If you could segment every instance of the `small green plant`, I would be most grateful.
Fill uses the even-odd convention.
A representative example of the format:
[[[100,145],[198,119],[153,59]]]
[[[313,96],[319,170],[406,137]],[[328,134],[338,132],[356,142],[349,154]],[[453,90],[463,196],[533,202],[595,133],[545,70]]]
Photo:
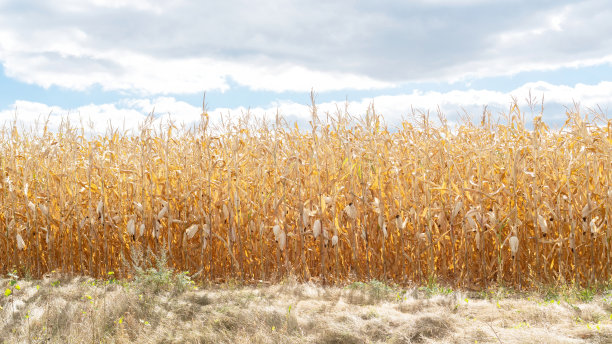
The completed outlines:
[[[354,282],[345,287],[348,289],[355,290],[363,290],[365,289],[367,285],[363,282],[358,281]]]
[[[352,290],[359,290],[364,292],[368,294],[371,299],[378,300],[385,299],[394,293],[394,289],[388,285],[381,281],[375,280],[377,279],[373,279],[366,283],[362,282],[354,282],[348,285],[346,288]]]
[[[576,295],[576,296],[580,301],[585,302],[591,302],[595,296],[595,292],[596,291],[591,288],[585,288],[580,290],[579,290]]]
[[[288,331],[289,327],[290,314],[292,306],[293,305],[289,305],[288,308],[286,316],[285,323],[284,328],[285,326],[285,331]]]
[[[158,257],[151,253],[155,259],[155,267],[144,269],[136,264],[134,267],[135,273],[134,284],[141,289],[142,292],[150,292],[154,294],[164,291],[169,291],[176,295],[180,294],[187,290],[188,287],[193,285],[194,283],[191,279],[188,272],[175,273],[172,269],[168,268],[167,263],[168,258],[164,249]]]
[[[513,325],[513,329],[520,329],[529,328],[531,327],[529,323],[526,321],[524,320],[522,321],[514,326]]]
[[[189,271],[184,271],[174,275],[174,291],[175,293],[180,294],[187,290],[191,285],[192,288],[195,284],[195,283],[191,278],[189,275]]]
[[[383,299],[387,297],[387,296],[393,292],[392,288],[383,282],[373,279],[368,284],[368,290],[370,294],[370,296],[377,300]]]
[[[552,300],[553,302],[558,300],[560,296],[559,293],[559,288],[553,287],[548,287],[543,289],[542,292],[542,298],[547,302]]]
[[[7,274],[9,278],[10,278],[8,283],[9,287],[5,291],[5,296],[9,296],[14,293],[15,290],[20,290],[21,288],[19,284],[18,283],[19,277],[16,270],[14,270],[14,271]]]
[[[117,279],[113,276],[116,274],[112,271],[109,271],[107,274],[109,278],[105,282],[106,285],[110,284],[114,284],[118,283]]]
[[[7,274],[10,278],[8,284],[8,288],[4,289],[4,294],[5,298],[8,298],[8,301],[13,309],[14,307],[14,295],[16,291],[21,290],[21,288],[18,282],[19,277],[18,277],[16,269],[12,272]]]
[[[24,317],[26,321],[27,325],[28,342],[31,342],[31,338],[30,321],[30,313],[29,309],[26,313]]]
[[[426,286],[423,286],[419,288],[419,292],[420,291],[424,292],[426,297],[429,298],[435,295],[449,295],[453,293],[453,292],[452,288],[445,287],[440,285],[435,278],[433,276],[428,279],[428,282]]]

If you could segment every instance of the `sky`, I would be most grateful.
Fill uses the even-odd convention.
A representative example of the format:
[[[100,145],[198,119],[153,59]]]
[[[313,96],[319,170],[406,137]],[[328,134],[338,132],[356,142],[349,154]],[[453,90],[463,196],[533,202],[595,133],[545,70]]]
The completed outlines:
[[[544,121],[554,126],[564,124],[566,110],[577,104],[586,113],[593,109],[608,119],[612,95],[612,4],[607,0],[566,1],[560,0],[515,0],[317,1],[280,0],[276,1],[96,0],[14,1],[0,0],[0,124],[18,122],[24,129],[46,119],[55,127],[63,120],[88,123],[100,130],[108,126],[134,130],[152,110],[161,118],[171,118],[175,123],[190,125],[199,122],[204,91],[209,115],[234,119],[248,111],[254,115],[272,117],[278,112],[289,120],[304,124],[310,119],[310,91],[315,90],[319,113],[334,113],[346,105],[353,116],[363,115],[371,103],[389,126],[397,125],[413,111],[443,111],[450,122],[455,124],[465,112],[478,119],[485,106],[495,114],[507,113],[514,98],[529,112],[526,99],[530,97],[544,103]]]

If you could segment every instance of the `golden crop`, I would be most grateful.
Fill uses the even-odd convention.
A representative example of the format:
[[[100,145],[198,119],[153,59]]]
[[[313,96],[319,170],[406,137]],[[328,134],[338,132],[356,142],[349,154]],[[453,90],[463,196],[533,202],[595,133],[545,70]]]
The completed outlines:
[[[17,269],[36,277],[53,270],[101,277],[112,271],[119,277],[130,277],[127,266],[135,250],[145,253],[146,259],[166,249],[171,267],[211,281],[238,279],[246,281],[278,280],[291,273],[301,279],[332,283],[371,279],[424,283],[431,278],[463,286],[485,287],[492,283],[524,286],[570,280],[583,284],[610,279],[612,202],[612,120],[596,126],[576,112],[568,112],[565,127],[552,131],[536,116],[533,131],[525,128],[524,115],[514,103],[504,124],[495,124],[485,117],[480,125],[465,123],[455,130],[432,123],[424,112],[391,133],[371,109],[361,121],[339,113],[326,122],[319,121],[314,104],[311,129],[303,130],[277,124],[254,126],[246,122],[211,131],[206,113],[197,129],[179,130],[172,125],[154,132],[149,122],[136,137],[110,131],[104,136],[88,137],[65,124],[58,132],[29,135],[12,128],[2,131],[0,139],[0,274]]]

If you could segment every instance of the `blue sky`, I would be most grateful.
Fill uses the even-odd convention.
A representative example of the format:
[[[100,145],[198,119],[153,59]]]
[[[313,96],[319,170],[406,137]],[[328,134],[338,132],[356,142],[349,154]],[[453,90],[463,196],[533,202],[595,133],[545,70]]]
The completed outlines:
[[[485,104],[498,113],[507,109],[514,96],[524,105],[529,92],[540,100],[544,96],[544,119],[551,124],[564,122],[564,107],[577,102],[586,110],[598,106],[607,118],[612,99],[612,7],[606,0],[574,1],[511,1],[459,0],[380,1],[369,4],[355,1],[202,1],[102,0],[12,1],[0,0],[0,122],[16,120],[27,125],[51,113],[51,123],[58,124],[62,118],[88,118],[99,128],[110,122],[134,129],[151,110],[187,124],[197,121],[201,112],[202,94],[206,90],[209,113],[237,117],[249,107],[254,114],[271,116],[278,111],[287,117],[303,121],[308,118],[309,90],[315,89],[320,111],[333,112],[348,99],[351,114],[361,115],[372,101],[389,124],[397,124],[411,109],[434,110],[440,106],[452,123],[464,108],[477,117]]]

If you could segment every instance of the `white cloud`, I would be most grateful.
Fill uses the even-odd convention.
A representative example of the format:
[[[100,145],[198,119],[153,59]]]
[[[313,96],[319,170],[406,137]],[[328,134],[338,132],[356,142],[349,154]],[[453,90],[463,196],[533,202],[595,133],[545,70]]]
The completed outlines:
[[[565,118],[565,112],[557,113],[562,107],[573,108],[574,101],[580,104],[583,109],[601,107],[604,111],[612,105],[612,100],[609,96],[612,92],[612,82],[603,82],[593,85],[578,84],[573,87],[562,85],[555,85],[543,82],[524,83],[524,85],[509,92],[503,92],[488,90],[476,90],[440,92],[424,92],[416,90],[409,94],[379,96],[371,98],[366,98],[348,103],[348,113],[353,116],[359,117],[365,114],[371,104],[374,104],[376,112],[381,115],[390,126],[398,125],[402,119],[408,119],[413,110],[420,111],[432,111],[432,119],[438,108],[444,113],[451,122],[458,122],[460,113],[466,110],[473,118],[478,119],[484,106],[488,107],[495,115],[508,112],[511,104],[515,98],[524,112],[529,112],[529,96],[538,104],[544,100],[544,121],[559,122],[559,118]],[[277,111],[282,115],[305,123],[311,119],[310,107],[306,100],[303,104],[290,101],[282,101],[271,104],[267,107],[259,107],[248,109],[251,114],[258,117],[265,117],[273,119]],[[344,111],[344,102],[324,102],[317,105],[319,116],[323,116],[327,113],[335,115],[338,110]],[[208,112],[212,115],[229,114],[238,115],[247,111],[244,107],[232,108],[219,108]],[[555,110],[546,111],[551,107]]]
[[[73,110],[66,110],[59,107],[35,102],[23,101],[16,101],[10,110],[0,111],[0,123],[5,126],[11,125],[14,121],[18,128],[27,131],[33,130],[40,133],[46,122],[50,131],[56,131],[62,123],[68,121],[72,127],[82,127],[89,132],[94,133],[104,133],[110,124],[114,128],[124,129],[128,130],[133,129],[138,129],[138,125],[143,122],[145,118],[145,114],[140,111],[128,108],[122,108],[118,107],[114,104],[89,105],[83,106]]]
[[[200,120],[201,109],[184,102],[175,100],[174,98],[161,97],[153,100],[147,99],[127,99],[111,104],[91,104],[68,110],[60,107],[29,101],[17,101],[11,108],[0,112],[0,125],[6,126],[16,122],[18,129],[40,131],[47,122],[49,130],[56,131],[63,122],[69,121],[72,127],[83,127],[87,132],[97,134],[103,133],[111,127],[115,129],[137,132],[149,114],[153,112],[156,114],[156,125],[163,124],[170,118],[177,124],[192,125]]]
[[[47,87],[54,85],[80,90],[97,84],[106,90],[119,90],[142,96],[194,93],[213,89],[228,90],[230,80],[255,90],[288,91],[366,89],[390,87],[406,81],[444,81],[478,77],[513,74],[522,71],[555,69],[560,67],[593,65],[612,62],[612,5],[606,0],[576,2],[567,0],[538,2],[523,0],[504,2],[478,0],[452,1],[440,0],[412,2],[388,1],[347,4],[324,1],[304,2],[293,0],[278,2],[225,1],[221,2],[93,0],[89,1],[62,0],[54,2],[4,2],[0,4],[0,60],[7,75],[18,80]]]
[[[305,91],[319,84],[318,90],[325,91],[345,88],[368,89],[391,87],[392,83],[380,82],[366,77],[342,73],[324,73],[289,64],[274,66],[229,62],[207,58],[175,58],[163,60],[144,55],[128,52],[112,51],[97,54],[96,56],[78,55],[37,54],[33,53],[11,55],[5,58],[5,67],[8,76],[30,83],[48,87],[56,85],[76,90],[84,90],[94,85],[101,85],[104,90],[118,90],[132,92],[143,95],[160,94],[190,94],[213,89],[227,91],[229,78],[254,90],[289,91]],[[66,46],[65,51],[71,51],[70,46]]]
[[[166,9],[171,2],[166,3],[153,0],[90,0],[86,1],[76,0],[54,0],[54,6],[62,12],[69,13],[83,14],[95,10],[133,10],[149,12],[159,15]]]
[[[277,67],[270,68],[237,66],[233,69],[237,72],[231,74],[232,79],[242,85],[246,85],[255,90],[269,90],[278,92],[287,91],[302,91],[312,89],[316,85],[321,85],[316,89],[321,92],[347,88],[362,90],[394,87],[392,83],[377,81],[367,77],[335,72],[322,72],[309,70],[300,66],[285,64]]]
[[[540,102],[543,95],[545,108],[551,105],[573,107],[573,101],[578,102],[584,108],[593,108],[599,105],[605,110],[612,105],[612,100],[609,96],[612,92],[612,82],[604,82],[594,85],[578,84],[574,86],[554,85],[544,82],[537,82],[526,84],[508,93],[486,90],[478,90],[439,92],[425,92],[415,91],[409,94],[374,97],[348,103],[348,113],[357,117],[364,115],[370,104],[374,104],[377,112],[383,116],[387,124],[394,126],[411,113],[412,109],[435,112],[439,106],[451,122],[456,122],[458,118],[457,113],[465,109],[477,118],[485,105],[494,111],[507,112],[513,99],[516,98],[523,110],[527,111],[527,99],[530,95]],[[144,98],[132,99],[125,99],[113,104],[89,105],[70,110],[38,103],[23,101],[17,101],[11,108],[0,112],[0,124],[8,125],[16,118],[20,126],[31,127],[37,120],[40,124],[49,117],[50,129],[56,130],[62,120],[68,118],[73,125],[80,125],[82,119],[87,129],[90,121],[93,125],[93,132],[103,133],[110,123],[114,128],[137,131],[149,113],[154,110],[157,119],[156,126],[170,119],[177,125],[190,127],[200,122],[202,109],[171,97],[160,97],[153,99]],[[277,101],[266,107],[244,108],[217,108],[207,111],[215,124],[219,124],[222,116],[226,122],[248,112],[257,119],[266,118],[269,122],[274,119],[277,111],[287,119],[305,123],[311,119],[309,104],[290,101]],[[326,113],[335,114],[337,110],[344,111],[344,103],[324,102],[317,105],[319,115],[323,117]],[[552,113],[544,111],[544,120],[555,121],[564,117],[564,113]]]

